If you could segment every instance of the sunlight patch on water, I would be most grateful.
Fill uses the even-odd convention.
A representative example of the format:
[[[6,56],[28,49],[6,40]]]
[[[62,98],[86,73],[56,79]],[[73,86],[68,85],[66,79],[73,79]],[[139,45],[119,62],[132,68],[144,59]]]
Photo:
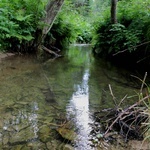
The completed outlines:
[[[90,132],[90,128],[89,124],[91,121],[89,114],[89,87],[88,83],[89,77],[90,76],[89,69],[85,70],[81,84],[75,84],[74,87],[75,91],[72,96],[70,100],[70,102],[68,106],[67,107],[68,116],[70,119],[72,115],[74,117],[74,121],[76,128],[77,126],[78,132],[78,138],[75,142],[77,146],[76,149],[83,149],[81,150],[87,149],[85,150],[91,149],[88,136],[89,136]]]
[[[38,136],[38,134],[37,134],[39,130],[38,123],[38,117],[37,110],[39,109],[38,104],[37,102],[33,102],[31,105],[31,111],[30,108],[27,110],[19,110],[17,114],[11,118],[7,120],[6,119],[3,126],[3,130],[6,131],[11,131],[13,129],[16,131],[13,133],[13,137],[15,138],[19,136],[18,135],[21,131],[27,129],[25,128],[30,128],[30,134],[33,136],[30,138],[37,138]]]
[[[29,116],[29,122],[31,123],[31,127],[33,128],[34,135],[36,139],[38,137],[37,132],[39,131],[38,122],[38,118],[37,120],[38,116],[36,112],[39,108],[38,107],[38,103],[36,102],[34,102],[32,108],[31,109],[32,111],[30,115]]]

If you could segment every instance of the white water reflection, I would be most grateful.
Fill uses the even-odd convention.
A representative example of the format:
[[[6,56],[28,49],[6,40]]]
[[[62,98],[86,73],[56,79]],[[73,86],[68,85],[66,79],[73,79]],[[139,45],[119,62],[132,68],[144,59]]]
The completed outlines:
[[[38,117],[37,112],[39,109],[38,103],[36,102],[35,101],[31,107],[32,112],[31,113],[29,116],[28,121],[29,119],[29,123],[30,123],[34,133],[34,138],[37,138],[38,137],[37,132],[39,131],[38,122]]]
[[[89,114],[89,87],[88,83],[89,77],[89,69],[87,69],[84,74],[83,77],[82,82],[83,83],[74,85],[75,91],[72,96],[69,104],[67,107],[68,116],[70,119],[72,115],[73,116],[75,125],[77,127],[78,131],[78,138],[76,142],[76,150],[91,150],[91,148],[89,144],[89,137],[90,129],[89,122],[91,122],[91,120]]]
[[[29,108],[27,109],[23,109],[18,111],[13,114],[12,118],[8,118],[8,120],[4,120],[3,127],[3,132],[8,131],[6,132],[11,132],[11,135],[9,137],[5,137],[5,139],[2,138],[4,138],[1,133],[0,135],[0,143],[1,141],[3,146],[4,142],[2,141],[10,139],[9,140],[14,142],[22,140],[22,141],[31,140],[29,139],[34,139],[38,138],[38,134],[37,134],[39,130],[38,121],[38,113],[39,107],[37,102],[32,102]],[[6,139],[7,138],[9,139]]]

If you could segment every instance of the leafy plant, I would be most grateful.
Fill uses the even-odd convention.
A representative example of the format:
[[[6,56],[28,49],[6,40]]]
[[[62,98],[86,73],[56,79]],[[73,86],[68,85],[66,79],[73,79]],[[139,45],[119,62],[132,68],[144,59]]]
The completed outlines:
[[[128,53],[133,53],[138,52],[141,57],[145,57],[144,54],[148,56],[150,52],[147,51],[148,52],[143,53],[143,51],[141,51],[142,55],[140,53],[139,48],[141,48],[141,46],[146,50],[146,46],[147,46],[149,46],[141,43],[147,43],[147,41],[150,41],[149,30],[150,29],[149,22],[149,17],[150,13],[149,10],[150,2],[147,0],[143,2],[144,1],[138,0],[133,0],[127,1],[123,0],[118,2],[118,10],[117,14],[118,18],[118,23],[112,25],[110,22],[110,17],[108,11],[109,10],[110,12],[110,8],[103,12],[101,17],[99,19],[95,26],[95,37],[93,43],[96,47],[94,49],[96,53],[98,53],[102,54],[107,57],[111,56],[116,53],[121,51],[125,51]]]
[[[54,43],[56,47],[66,47],[71,43],[76,43],[74,42],[81,43],[88,43],[91,41],[92,37],[91,31],[91,27],[90,23],[87,22],[86,17],[81,14],[80,13],[78,10],[80,8],[76,8],[73,1],[72,3],[70,0],[66,0],[61,11],[60,12],[53,25],[52,28],[48,34],[46,42],[47,45],[49,41],[49,44],[53,44]]]
[[[34,39],[34,35],[36,30],[39,26],[40,20],[44,13],[44,3],[47,1],[44,1],[38,0],[38,4],[36,0],[1,0],[0,7],[0,43],[1,41],[0,50],[5,49],[10,50],[8,49],[15,50],[27,50],[24,48],[28,48],[25,46],[29,45],[29,42]]]

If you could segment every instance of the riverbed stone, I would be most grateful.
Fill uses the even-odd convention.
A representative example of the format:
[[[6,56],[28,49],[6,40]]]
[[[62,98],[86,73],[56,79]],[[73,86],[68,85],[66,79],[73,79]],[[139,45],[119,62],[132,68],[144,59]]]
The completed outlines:
[[[29,147],[25,145],[25,146],[22,147],[21,150],[31,150],[31,147]]]
[[[46,145],[48,149],[49,150],[58,150],[58,145],[61,145],[61,142],[57,140],[54,140],[47,142]]]
[[[7,133],[6,136],[5,134],[2,140],[3,144],[3,145],[7,145],[9,141],[9,135]]]
[[[73,130],[64,128],[63,126],[62,128],[58,128],[57,130],[58,132],[62,137],[63,138],[70,141],[74,141],[76,139],[77,135]]]
[[[132,150],[150,150],[150,145],[149,141],[142,141],[134,140],[130,140],[128,143],[128,148]]]
[[[22,141],[28,141],[26,140],[35,138],[35,134],[31,128],[30,127],[26,127],[28,128],[25,128],[19,132],[17,132],[11,136],[10,141],[10,143],[14,143]]]
[[[67,144],[63,147],[63,150],[74,150],[74,149],[71,145]]]
[[[22,150],[23,146],[24,145],[18,145],[11,147],[11,150]]]
[[[50,142],[51,136],[50,137],[51,130],[48,126],[44,125],[42,126],[41,126],[39,131],[38,134],[40,140],[44,143],[48,142],[49,140]]]
[[[46,117],[44,122],[42,123],[47,124],[48,124],[54,120],[54,117],[50,116],[48,116],[49,117]]]
[[[38,140],[36,141],[32,141],[26,144],[27,147],[31,149],[29,150],[45,150],[46,148],[46,147],[45,143],[43,143]]]

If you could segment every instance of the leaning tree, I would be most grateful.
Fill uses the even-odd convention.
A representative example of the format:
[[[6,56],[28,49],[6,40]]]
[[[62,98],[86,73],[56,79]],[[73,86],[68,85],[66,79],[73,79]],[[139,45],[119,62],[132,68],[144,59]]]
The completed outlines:
[[[36,36],[34,42],[35,48],[41,50],[41,49],[51,54],[54,54],[55,56],[59,56],[58,54],[51,50],[45,47],[43,44],[46,36],[50,30],[56,18],[56,17],[58,14],[64,2],[64,0],[49,0],[45,8],[46,15],[45,13],[45,16],[40,20],[42,21],[44,25],[42,29],[40,28],[41,29],[37,29]]]

